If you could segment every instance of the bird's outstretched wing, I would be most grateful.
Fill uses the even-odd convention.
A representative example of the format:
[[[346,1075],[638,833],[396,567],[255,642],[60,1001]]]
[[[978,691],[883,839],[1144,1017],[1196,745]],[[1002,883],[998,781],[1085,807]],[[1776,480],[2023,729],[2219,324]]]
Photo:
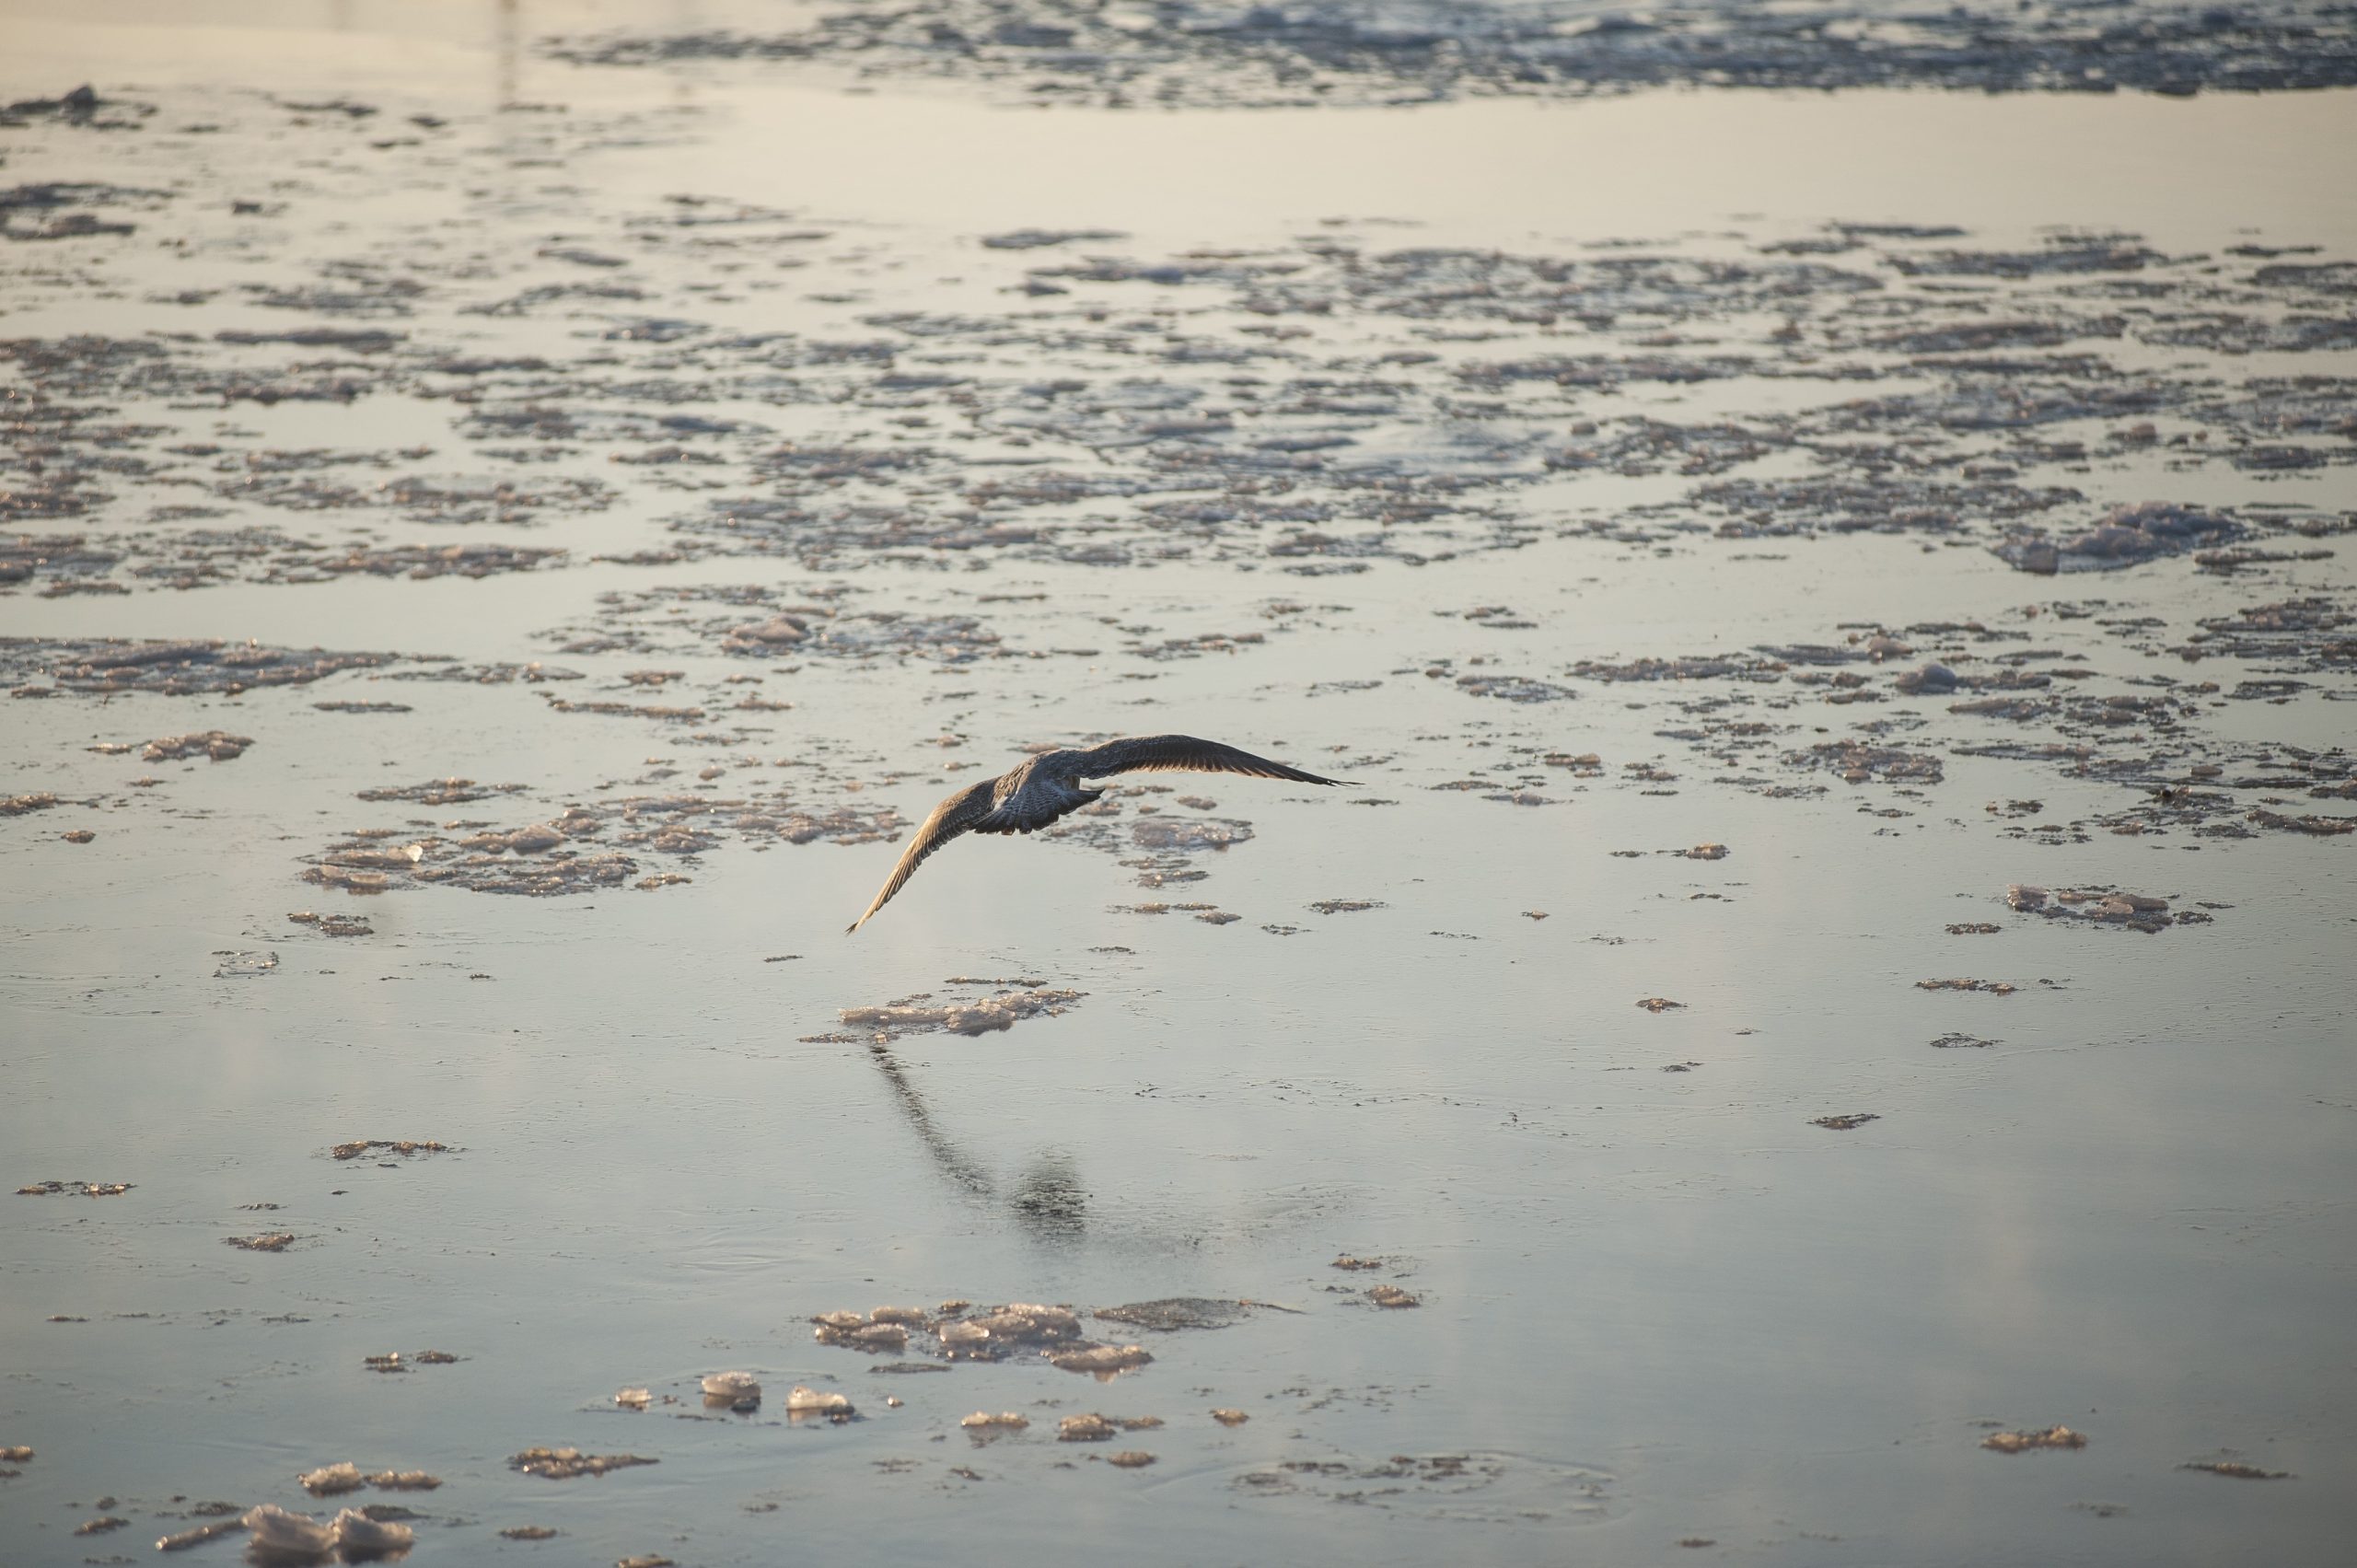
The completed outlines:
[[[943,800],[927,818],[899,859],[890,877],[862,916],[846,928],[847,933],[856,931],[899,892],[926,858],[958,836],[973,829],[978,822],[992,813],[996,780],[986,780]]]
[[[1221,743],[1181,735],[1166,735],[1117,739],[1081,754],[1074,771],[1077,778],[1097,778],[1134,771],[1181,771],[1232,773],[1327,785],[1341,784]]]

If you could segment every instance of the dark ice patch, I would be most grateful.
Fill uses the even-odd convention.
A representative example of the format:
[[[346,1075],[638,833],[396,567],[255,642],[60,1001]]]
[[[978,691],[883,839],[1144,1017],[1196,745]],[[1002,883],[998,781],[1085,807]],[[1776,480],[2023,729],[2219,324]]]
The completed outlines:
[[[1091,1315],[1098,1319],[1156,1331],[1222,1329],[1247,1320],[1252,1308],[1243,1301],[1184,1297],[1161,1299],[1096,1309]]]
[[[2235,540],[2247,531],[2232,518],[2194,508],[2155,501],[2115,506],[2096,526],[2057,540],[2040,528],[2012,533],[1993,551],[2017,570],[2041,575],[2073,572],[2115,570]]]

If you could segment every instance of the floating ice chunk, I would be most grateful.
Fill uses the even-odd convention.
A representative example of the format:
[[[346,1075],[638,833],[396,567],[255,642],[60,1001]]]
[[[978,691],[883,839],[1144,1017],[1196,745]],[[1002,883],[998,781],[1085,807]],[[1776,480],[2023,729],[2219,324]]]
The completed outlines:
[[[1378,1284],[1369,1288],[1366,1294],[1369,1300],[1378,1307],[1397,1309],[1416,1307],[1421,1305],[1420,1298],[1399,1286],[1388,1284]]]
[[[728,631],[723,644],[724,650],[731,653],[761,652],[803,642],[808,635],[807,621],[798,616],[780,614],[767,621],[737,626]]]
[[[987,1411],[977,1411],[961,1419],[959,1423],[962,1428],[984,1430],[1021,1430],[1028,1427],[1028,1419],[1018,1412],[1005,1411],[993,1414]]]
[[[1009,1305],[1001,1310],[1000,1317],[1018,1316],[1028,1320],[1034,1331],[1041,1336],[1077,1334],[1080,1327],[1078,1317],[1071,1310],[1059,1307],[1020,1303]]]
[[[533,825],[516,830],[504,836],[506,850],[518,854],[533,854],[552,849],[565,842],[565,834],[547,825]]]
[[[157,761],[181,760],[196,755],[205,755],[215,761],[234,760],[254,743],[250,738],[215,730],[155,739],[146,743],[142,754],[144,761]]]
[[[839,1016],[845,1025],[873,1029],[886,1038],[939,1030],[971,1036],[1009,1029],[1015,1022],[1040,1016],[1057,1016],[1084,994],[1074,990],[1041,988],[1026,991],[1007,991],[985,997],[923,1006],[921,997],[884,1005],[841,1009]]]
[[[761,1392],[760,1382],[753,1375],[740,1371],[730,1371],[707,1376],[702,1381],[701,1387],[707,1401],[729,1404],[760,1401]]]
[[[347,1509],[338,1514],[331,1525],[339,1551],[347,1562],[369,1559],[408,1550],[416,1542],[413,1529],[402,1523],[375,1520],[356,1510]]]
[[[330,1496],[358,1490],[366,1482],[354,1463],[346,1461],[322,1467],[298,1476],[299,1483],[315,1496]]]
[[[408,1156],[449,1152],[450,1146],[434,1140],[383,1140],[373,1139],[348,1142],[331,1146],[328,1152],[331,1157],[340,1163],[353,1160],[378,1152]]]
[[[914,1307],[887,1306],[876,1307],[869,1315],[874,1323],[924,1328],[930,1320],[923,1309]]]
[[[1959,682],[1956,673],[1945,665],[1934,662],[1923,665],[1920,668],[1901,673],[1894,680],[1898,690],[1906,694],[1932,693],[1936,694],[1953,691]]]
[[[1098,1319],[1158,1331],[1221,1329],[1246,1320],[1251,1310],[1244,1302],[1230,1299],[1178,1297],[1127,1304],[1097,1309],[1093,1315]]]
[[[155,1548],[159,1551],[177,1551],[189,1550],[227,1534],[244,1529],[246,1526],[241,1517],[217,1520],[158,1539]]]
[[[854,1407],[847,1396],[838,1392],[822,1392],[797,1384],[790,1391],[785,1401],[785,1408],[790,1414],[824,1414],[832,1417],[847,1417],[854,1413]]]
[[[1109,1440],[1116,1431],[1114,1423],[1098,1414],[1086,1412],[1062,1418],[1059,1423],[1058,1442],[1087,1442]]]
[[[510,1458],[509,1467],[525,1473],[554,1480],[571,1479],[581,1475],[600,1476],[613,1469],[659,1463],[656,1458],[628,1454],[608,1455],[586,1455],[576,1448],[532,1447]]]
[[[1248,1414],[1243,1411],[1231,1408],[1214,1408],[1210,1412],[1213,1420],[1225,1426],[1231,1427],[1240,1426],[1250,1419]]]
[[[2178,1466],[2179,1469],[2206,1472],[2234,1479],[2249,1480],[2274,1480],[2293,1478],[2291,1471],[2270,1470],[2241,1461],[2221,1460],[2190,1462]]]
[[[243,1515],[242,1523],[251,1537],[252,1554],[262,1562],[296,1561],[324,1555],[334,1548],[336,1535],[332,1527],[306,1515],[294,1514],[271,1504],[261,1504]]]
[[[1058,246],[1076,241],[1109,241],[1128,238],[1120,231],[1096,229],[1056,230],[1035,228],[1023,228],[983,237],[980,242],[986,248],[1000,250],[1027,250]]]
[[[272,1231],[264,1236],[224,1236],[221,1242],[249,1252],[284,1252],[295,1243],[295,1234],[290,1231]]]
[[[1149,1452],[1136,1450],[1124,1450],[1108,1456],[1108,1462],[1120,1468],[1142,1468],[1156,1463],[1156,1457]]]
[[[2047,1431],[2021,1431],[1994,1433],[1983,1439],[1980,1446],[1986,1449],[2011,1454],[2035,1449],[2077,1449],[2086,1447],[2088,1440],[2085,1435],[2065,1426],[2059,1425]]]
[[[2016,569],[2038,575],[2120,568],[2200,546],[2216,544],[2239,537],[2245,530],[2230,518],[2165,503],[2149,502],[2113,507],[2096,526],[2057,541],[2040,529],[2028,529],[2010,534],[1993,552]]]
[[[645,1410],[651,1402],[652,1397],[649,1389],[642,1388],[623,1388],[613,1395],[613,1401],[618,1407],[636,1411]]]
[[[1051,1364],[1060,1369],[1071,1372],[1101,1375],[1132,1369],[1151,1363],[1155,1358],[1139,1345],[1083,1344],[1050,1353]]]
[[[1242,822],[1155,819],[1136,821],[1132,827],[1132,838],[1138,846],[1144,849],[1188,853],[1205,849],[1223,850],[1254,837],[1249,827]]]

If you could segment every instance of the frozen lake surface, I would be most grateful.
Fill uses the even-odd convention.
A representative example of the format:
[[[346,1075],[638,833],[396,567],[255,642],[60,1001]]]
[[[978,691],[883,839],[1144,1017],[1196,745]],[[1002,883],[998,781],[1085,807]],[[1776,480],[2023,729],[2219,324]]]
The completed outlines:
[[[2351,1528],[2352,1039],[2357,834],[2357,119],[2340,11],[2042,6],[1964,24],[1866,4],[1781,29],[1747,9],[1629,17],[1594,7],[846,7],[287,4],[0,8],[0,1560],[123,1562],[261,1505],[410,1529],[409,1562],[1253,1562],[2337,1563]],[[1353,785],[1137,772],[1043,833],[950,845],[855,937],[844,934],[934,803],[1041,749],[1166,730],[1214,738]],[[186,1547],[225,1563],[301,1525],[266,1520]],[[2086,91],[2089,57],[2144,91]]]

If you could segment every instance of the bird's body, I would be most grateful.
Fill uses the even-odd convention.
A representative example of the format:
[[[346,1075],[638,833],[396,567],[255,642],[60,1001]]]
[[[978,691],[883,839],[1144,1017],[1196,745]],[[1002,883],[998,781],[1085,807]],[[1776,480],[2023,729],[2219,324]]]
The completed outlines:
[[[854,932],[896,895],[925,858],[962,833],[1027,834],[1098,799],[1106,792],[1086,787],[1082,781],[1137,771],[1181,771],[1225,772],[1327,785],[1339,783],[1222,744],[1177,734],[1119,739],[1087,750],[1062,749],[1035,755],[1006,772],[949,796],[934,809],[903,852],[892,874],[866,912],[846,930]]]

